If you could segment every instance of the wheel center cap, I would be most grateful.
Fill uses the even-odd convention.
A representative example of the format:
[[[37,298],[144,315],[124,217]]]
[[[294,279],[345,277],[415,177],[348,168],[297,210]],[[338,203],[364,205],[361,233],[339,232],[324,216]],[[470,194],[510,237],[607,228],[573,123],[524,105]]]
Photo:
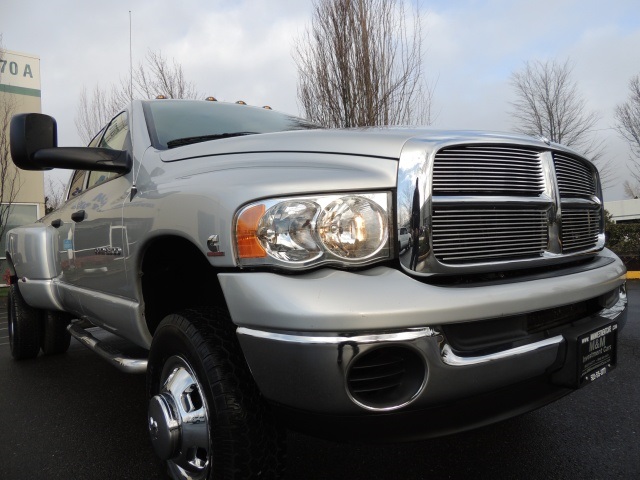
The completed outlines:
[[[174,457],[178,454],[178,447],[180,443],[181,431],[181,419],[178,413],[174,399],[170,394],[162,393],[155,396],[150,400],[148,414],[148,426],[152,444],[157,455],[163,460],[168,460]]]

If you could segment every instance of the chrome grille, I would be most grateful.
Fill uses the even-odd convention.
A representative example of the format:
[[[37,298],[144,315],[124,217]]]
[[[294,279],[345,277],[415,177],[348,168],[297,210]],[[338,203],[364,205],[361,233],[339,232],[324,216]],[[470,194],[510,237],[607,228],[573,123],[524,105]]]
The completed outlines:
[[[553,155],[559,192],[561,197],[592,196],[596,196],[596,185],[593,173],[586,163],[580,160],[561,153],[555,152]]]
[[[604,247],[602,202],[597,171],[587,159],[561,148],[525,139],[521,143],[513,136],[469,134],[466,144],[441,144],[444,140],[438,137],[432,145],[426,137],[406,144],[401,155],[398,170],[398,191],[397,216],[398,226],[411,228],[417,239],[409,251],[399,252],[399,261],[404,269],[418,275],[481,273],[522,268],[532,268],[565,262],[577,255],[592,254]]]
[[[547,211],[531,209],[456,209],[434,208],[432,222],[433,253],[438,260],[443,263],[455,264],[540,257],[548,247],[548,234]]]
[[[539,151],[515,146],[489,146],[463,146],[444,149],[437,153],[434,160],[433,181],[433,195],[504,195],[537,196],[544,191],[544,180]]]
[[[562,209],[562,235],[563,253],[569,253],[589,249],[594,247],[597,243],[600,230],[601,221],[600,210],[570,208]]]

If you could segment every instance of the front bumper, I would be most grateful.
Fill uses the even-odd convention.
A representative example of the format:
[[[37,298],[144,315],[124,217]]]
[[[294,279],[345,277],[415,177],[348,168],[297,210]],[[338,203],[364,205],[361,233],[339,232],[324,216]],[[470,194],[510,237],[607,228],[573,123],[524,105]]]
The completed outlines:
[[[614,322],[621,328],[626,320],[626,297],[624,293],[624,267],[616,257],[603,251],[604,266],[542,279],[469,288],[441,287],[424,284],[394,270],[380,267],[367,272],[354,273],[325,270],[294,277],[265,273],[221,274],[221,281],[242,348],[253,375],[264,396],[274,403],[296,410],[322,415],[367,417],[384,414],[428,409],[484,395],[533,379],[551,380],[552,373],[564,369],[573,359],[567,357],[567,346],[574,337]],[[497,318],[526,312],[539,311],[599,297],[617,289],[622,292],[615,305],[547,332],[528,343],[512,344],[500,350],[470,355],[455,354],[440,326],[449,323]],[[375,367],[377,351],[403,357],[403,366],[419,373],[411,375],[411,385],[395,396],[370,397],[353,386],[354,370],[364,362]],[[557,390],[566,393],[567,389],[560,385],[552,394],[529,395],[525,403],[510,409],[517,414],[557,398]]]

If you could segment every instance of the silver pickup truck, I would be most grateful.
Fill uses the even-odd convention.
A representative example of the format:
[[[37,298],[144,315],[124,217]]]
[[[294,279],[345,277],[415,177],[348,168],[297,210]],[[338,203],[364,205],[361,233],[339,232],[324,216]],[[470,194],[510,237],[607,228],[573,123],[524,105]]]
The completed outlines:
[[[152,100],[134,102],[103,129],[86,148],[57,147],[56,121],[42,114],[20,114],[10,124],[13,161],[22,169],[72,168],[66,204],[34,224],[9,231],[6,252],[12,279],[8,300],[11,353],[18,360],[67,351],[71,335],[126,372],[147,372],[148,424],[152,445],[173,479],[274,478],[283,472],[285,432],[287,427],[334,439],[407,440],[447,434],[481,426],[530,411],[602,377],[617,365],[617,333],[626,321],[625,266],[604,245],[604,213],[599,175],[593,165],[574,151],[546,141],[517,135],[396,128],[329,130],[265,108],[211,101]],[[410,248],[400,245],[399,228],[412,232]]]

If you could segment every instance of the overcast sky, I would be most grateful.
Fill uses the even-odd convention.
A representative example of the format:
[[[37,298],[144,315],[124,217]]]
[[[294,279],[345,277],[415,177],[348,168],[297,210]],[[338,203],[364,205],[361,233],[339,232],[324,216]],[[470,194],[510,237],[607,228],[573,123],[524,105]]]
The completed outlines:
[[[82,87],[108,86],[129,74],[129,10],[132,14],[132,48],[134,65],[143,60],[148,50],[159,51],[182,64],[187,79],[193,81],[200,92],[228,101],[242,100],[255,105],[269,104],[278,110],[299,115],[296,97],[296,68],[291,56],[292,45],[311,20],[311,0],[179,0],[114,0],[106,1],[83,0],[2,0],[0,7],[0,32],[6,49],[40,56],[41,64],[42,110],[58,119],[59,146],[81,145],[74,119]],[[617,180],[604,192],[607,200],[623,199],[621,184],[628,176],[629,149],[613,129],[613,109],[628,97],[628,80],[640,71],[640,12],[638,0],[453,0],[421,1],[425,17],[424,74],[434,86],[435,127],[511,131],[509,111],[513,93],[508,78],[528,60],[571,59],[574,77],[589,109],[601,112],[598,135],[606,142],[608,158],[616,165]]]

